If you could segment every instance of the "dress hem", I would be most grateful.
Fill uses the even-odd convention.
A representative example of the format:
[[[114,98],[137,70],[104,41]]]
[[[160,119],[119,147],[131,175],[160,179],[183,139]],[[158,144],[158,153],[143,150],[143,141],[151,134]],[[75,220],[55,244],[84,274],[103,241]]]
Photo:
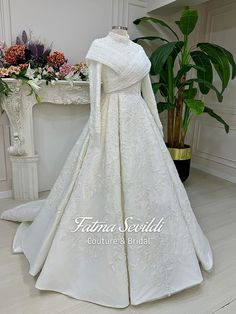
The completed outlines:
[[[47,288],[45,288],[38,286],[36,283],[35,288],[36,288],[40,290],[47,291],[52,291],[56,292],[61,293],[69,297],[82,301],[89,302],[94,304],[111,308],[126,308],[130,305],[134,306],[138,306],[145,303],[157,301],[171,296],[183,291],[201,284],[203,281],[203,277],[202,279],[195,282],[191,284],[189,284],[179,289],[177,289],[170,294],[171,293],[166,293],[162,295],[155,298],[148,299],[144,301],[140,302],[131,302],[126,305],[116,306],[101,302],[94,299],[93,300],[88,298],[79,297],[75,297],[73,294],[73,293],[63,291],[59,289]]]

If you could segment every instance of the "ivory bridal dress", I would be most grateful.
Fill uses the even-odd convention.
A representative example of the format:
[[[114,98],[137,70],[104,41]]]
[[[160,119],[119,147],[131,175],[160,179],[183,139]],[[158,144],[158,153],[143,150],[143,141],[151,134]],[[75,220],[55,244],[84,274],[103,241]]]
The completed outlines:
[[[199,283],[203,280],[199,263],[207,271],[211,270],[213,263],[211,248],[196,219],[183,185],[180,180],[163,138],[162,126],[158,114],[149,76],[150,62],[142,47],[131,41],[129,37],[111,32],[107,36],[93,41],[86,57],[89,68],[91,107],[90,117],[81,134],[70,153],[48,197],[43,201],[32,202],[14,209],[22,222],[16,233],[13,244],[13,251],[24,253],[30,264],[30,274],[38,275],[35,286],[39,289],[57,291],[81,300],[85,300],[107,306],[121,308],[165,297]],[[104,223],[117,228],[89,230],[92,224],[105,227]],[[27,218],[27,212],[38,206],[39,210],[35,217]],[[158,231],[154,229],[155,224],[160,226]]]

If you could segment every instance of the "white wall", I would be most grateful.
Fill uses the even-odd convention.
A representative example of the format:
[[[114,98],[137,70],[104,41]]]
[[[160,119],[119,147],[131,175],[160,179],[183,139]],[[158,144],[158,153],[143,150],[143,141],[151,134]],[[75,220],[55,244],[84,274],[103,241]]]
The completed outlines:
[[[95,0],[83,1],[73,0],[68,1],[60,0],[52,0],[48,1],[44,0],[10,0],[11,14],[11,22],[13,40],[24,28],[26,31],[31,30],[36,37],[40,36],[42,39],[46,39],[49,44],[53,41],[53,49],[63,51],[72,63],[76,63],[84,59],[87,50],[92,40],[97,37],[104,35],[110,27],[112,23],[112,17],[111,13],[112,7],[112,1],[108,0]]]
[[[230,82],[229,87],[224,94],[224,98],[223,103],[217,103],[215,95],[211,94],[204,99],[207,105],[213,109],[225,119],[230,126],[230,133],[226,134],[222,125],[206,115],[204,115],[197,119],[195,124],[193,150],[193,166],[215,175],[222,177],[236,183],[236,105],[235,101],[236,97],[236,80]],[[202,13],[207,12],[205,19],[205,26],[204,23],[199,31],[199,40],[209,41],[223,46],[231,51],[236,58],[236,43],[235,39],[236,35],[236,2],[232,0],[214,0],[207,3]],[[215,80],[216,85],[220,83]]]
[[[49,45],[53,40],[53,49],[63,51],[71,63],[76,63],[83,61],[87,51],[93,39],[104,36],[111,30],[112,25],[121,25],[128,26],[130,37],[133,38],[138,35],[138,31],[132,22],[135,18],[146,14],[146,0],[72,0],[68,1],[60,0],[52,0],[48,1],[44,0],[0,0],[0,40],[4,40],[8,44],[15,41],[15,37],[22,32],[24,28],[27,32],[31,30],[36,38],[40,37],[41,40],[46,41]],[[41,191],[49,189],[55,180],[69,152],[80,133],[89,116],[89,106],[65,106],[43,104],[34,106],[34,118],[36,150],[40,156],[39,167],[39,190]],[[0,118],[0,160],[3,160],[2,156],[7,156],[5,147],[9,147],[9,139],[4,138],[4,151],[3,148],[3,136],[1,130],[1,116]],[[7,184],[0,184],[0,191],[4,191],[11,188],[9,176],[9,171]],[[1,175],[6,173],[8,162],[4,163],[0,162],[0,181]],[[8,120],[4,120],[4,125],[8,124]],[[60,145],[58,139],[63,139]]]

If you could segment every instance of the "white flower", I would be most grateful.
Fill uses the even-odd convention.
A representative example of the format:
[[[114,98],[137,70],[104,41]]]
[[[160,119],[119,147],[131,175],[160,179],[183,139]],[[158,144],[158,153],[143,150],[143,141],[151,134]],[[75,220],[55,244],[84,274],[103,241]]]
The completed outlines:
[[[88,67],[84,67],[82,68],[81,68],[80,72],[85,76],[89,75],[88,74]]]
[[[69,80],[73,78],[73,76],[74,72],[73,71],[69,72],[65,77],[64,76],[65,80]]]
[[[29,81],[27,83],[31,86],[34,91],[38,91],[40,88],[39,84],[40,84],[39,80],[36,78],[34,79],[27,80]]]
[[[31,69],[30,64],[29,64],[26,72],[25,75],[27,77],[30,79],[34,79],[34,76],[35,70]]]
[[[50,83],[51,81],[51,85],[55,85],[56,84],[56,80],[51,80]]]
[[[68,83],[69,81],[70,86],[73,87],[73,77],[69,74],[65,76],[65,79]]]
[[[81,81],[81,75],[80,77],[79,73],[75,73],[73,76],[73,80],[80,81]]]

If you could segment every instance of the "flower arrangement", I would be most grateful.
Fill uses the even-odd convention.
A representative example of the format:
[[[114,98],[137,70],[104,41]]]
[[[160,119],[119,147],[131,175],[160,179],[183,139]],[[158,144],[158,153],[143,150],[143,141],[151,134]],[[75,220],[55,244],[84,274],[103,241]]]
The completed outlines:
[[[31,34],[28,36],[25,30],[20,36],[17,36],[15,44],[7,47],[5,43],[0,43],[0,96],[8,96],[11,92],[11,90],[7,83],[3,78],[12,78],[21,79],[23,83],[27,84],[30,88],[30,95],[34,94],[38,102],[40,102],[40,98],[37,93],[40,88],[40,84],[42,80],[45,80],[47,85],[50,83],[54,85],[57,80],[67,80],[72,86],[74,81],[84,81],[88,80],[88,69],[86,64],[82,62],[78,64],[71,65],[66,58],[63,52],[57,51],[52,51],[52,43],[48,48],[39,40],[33,40]]]

